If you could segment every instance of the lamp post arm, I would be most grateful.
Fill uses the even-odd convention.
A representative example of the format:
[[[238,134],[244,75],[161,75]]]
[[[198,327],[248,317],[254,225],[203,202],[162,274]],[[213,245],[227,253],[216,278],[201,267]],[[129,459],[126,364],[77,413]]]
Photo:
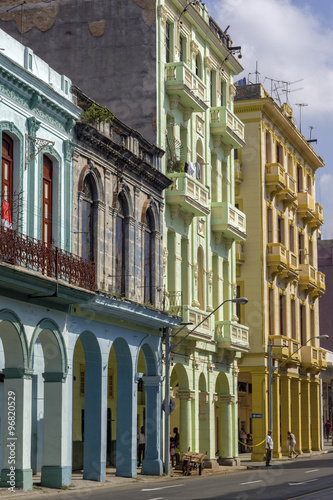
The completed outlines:
[[[276,367],[272,367],[272,371],[273,373],[277,370],[286,362],[296,353],[309,342],[313,339],[318,337],[316,336],[309,338],[304,344],[303,344],[300,346],[290,355],[284,360]],[[283,348],[276,353],[277,355]]]
[[[172,345],[172,346],[170,349],[170,353],[173,352],[176,347],[181,343],[191,334],[205,321],[211,316],[221,307],[227,302],[231,301],[232,303],[233,299],[227,299],[220,304],[207,316],[190,331],[176,344]]]

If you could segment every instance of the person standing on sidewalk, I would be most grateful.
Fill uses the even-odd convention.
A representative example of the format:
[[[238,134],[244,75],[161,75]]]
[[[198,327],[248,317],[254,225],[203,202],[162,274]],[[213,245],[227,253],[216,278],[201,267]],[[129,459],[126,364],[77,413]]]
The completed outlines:
[[[270,461],[271,461],[273,446],[272,432],[271,429],[269,429],[266,436],[265,440],[266,452],[266,466],[271,466]]]
[[[331,424],[329,420],[328,419],[325,425],[325,435],[328,443],[329,439],[329,438],[331,430]]]
[[[295,454],[295,458],[299,457],[295,450],[296,443],[296,439],[294,435],[291,431],[287,431],[288,437],[287,441],[289,446],[290,446],[290,453],[289,457],[292,458]]]

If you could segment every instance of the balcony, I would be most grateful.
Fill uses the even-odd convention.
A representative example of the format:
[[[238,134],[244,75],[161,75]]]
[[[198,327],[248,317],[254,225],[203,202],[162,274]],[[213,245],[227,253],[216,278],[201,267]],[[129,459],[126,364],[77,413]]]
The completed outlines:
[[[188,215],[193,216],[203,216],[208,215],[210,211],[209,204],[208,189],[195,178],[183,172],[172,172],[165,175],[173,181],[169,188],[165,191],[166,195],[166,201],[171,207],[171,217],[174,218],[178,216],[184,216],[186,220]]]
[[[311,290],[311,295],[312,299],[315,299],[322,296],[325,292],[326,291],[325,278],[325,274],[321,272],[317,271],[316,272],[316,287],[312,292]]]
[[[314,198],[307,192],[299,192],[298,195],[298,208],[297,210],[298,220],[304,219],[304,223],[314,222],[315,216],[316,218],[315,205]]]
[[[300,350],[301,345],[300,343],[293,339],[288,339],[288,343],[290,360],[288,360],[288,364],[292,364],[294,363],[299,364],[301,361],[301,348]]]
[[[320,349],[319,352],[319,365],[321,369],[325,369],[327,368],[326,351]]]
[[[202,112],[209,108],[205,102],[205,88],[201,81],[187,66],[184,62],[165,63],[165,92],[171,97],[170,102],[171,109],[177,106],[179,102],[185,109],[191,109],[195,112]],[[172,101],[172,97],[174,101],[174,104]]]
[[[314,292],[317,287],[317,272],[315,268],[308,264],[300,264],[299,285],[299,289],[301,292],[303,291],[307,294],[311,292]]]
[[[281,272],[281,278],[285,280],[288,283],[293,281],[297,281],[299,276],[298,263],[298,257],[294,253],[289,250],[286,251],[287,263],[287,268]]]
[[[96,290],[95,263],[87,261],[78,256],[52,245],[47,245],[38,240],[20,233],[15,230],[9,230],[0,227],[0,262],[20,267],[26,271],[31,271],[45,277],[51,278],[66,284],[92,291]]]
[[[302,359],[302,366],[304,370],[313,373],[318,373],[320,370],[320,358],[321,358],[320,354],[321,350],[318,348],[313,347],[313,346],[308,345],[301,348]]]
[[[272,278],[280,273],[283,278],[283,274],[287,269],[288,262],[287,259],[287,251],[285,246],[281,243],[268,243],[267,246],[267,264],[269,277]]]
[[[222,142],[224,145],[228,145],[235,149],[239,149],[245,146],[244,135],[244,125],[238,117],[230,110],[225,106],[220,107],[214,107],[210,108],[210,128],[211,134],[222,138]]]
[[[207,314],[207,311],[202,311],[196,307],[192,307],[187,305],[183,305],[182,312],[180,315],[183,319],[183,323],[191,323],[193,324],[185,328],[180,335],[180,336],[184,335],[185,336],[187,332],[202,322],[202,324],[198,327],[190,338],[198,340],[211,340],[211,337],[213,326],[214,317],[206,318]]]
[[[319,229],[324,222],[323,213],[323,208],[319,203],[315,203],[315,216],[308,224],[308,225],[312,232],[317,229]]]
[[[223,237],[228,240],[238,240],[245,241],[246,237],[246,218],[244,213],[242,212],[229,202],[211,202],[211,226],[213,232],[223,234]]]
[[[280,193],[286,189],[286,183],[285,170],[283,166],[279,163],[266,163],[266,174],[265,178],[267,194],[269,196],[274,196]]]
[[[249,332],[247,327],[238,323],[233,321],[228,320],[226,321],[217,321],[215,324],[215,337],[219,348],[223,348],[230,349],[238,351],[246,352],[250,349],[249,340]]]
[[[271,335],[273,336],[269,336],[269,340],[273,341],[272,342],[272,352],[273,358],[280,361],[280,362],[286,359],[289,355],[289,353],[288,338],[282,335]]]
[[[286,172],[285,175],[285,188],[284,188],[277,194],[277,198],[278,202],[282,201],[285,209],[288,206],[292,205],[297,208],[298,203],[298,199],[296,189],[296,182],[290,174]]]

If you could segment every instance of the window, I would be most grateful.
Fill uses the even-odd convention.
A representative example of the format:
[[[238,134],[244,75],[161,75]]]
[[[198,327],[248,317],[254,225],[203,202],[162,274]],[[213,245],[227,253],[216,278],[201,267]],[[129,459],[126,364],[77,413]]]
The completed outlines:
[[[266,131],[266,163],[271,163],[271,136],[270,132]]]
[[[307,191],[311,196],[312,192],[312,180],[310,175],[308,173],[307,176]]]
[[[195,68],[195,72],[198,77],[201,78],[202,78],[202,64],[201,55],[197,53],[195,63],[196,64]]]
[[[293,164],[292,157],[289,153],[288,158],[288,171],[289,175],[293,176]]]
[[[314,309],[310,309],[310,326],[311,330],[310,331],[310,336],[313,337],[314,337],[316,335],[315,330],[315,313]],[[311,343],[313,347],[315,344],[315,339],[313,338],[312,339]]]
[[[220,105],[222,108],[225,104],[225,83],[223,79],[221,77],[220,94]]]
[[[291,223],[289,226],[289,247],[290,251],[294,253],[295,249],[294,232],[294,227]]]
[[[166,49],[166,61],[167,63],[171,62],[171,27],[169,23],[167,21],[166,26],[166,32],[165,36],[166,40],[165,39]]]
[[[80,364],[80,396],[84,396],[85,392],[85,365]]]
[[[180,62],[185,62],[186,60],[186,39],[181,35],[180,34],[179,41],[179,58]]]
[[[282,244],[284,244],[285,240],[284,229],[284,218],[279,216],[278,219],[278,242]]]
[[[284,295],[280,293],[279,298],[279,309],[280,329],[280,334],[281,336],[286,335],[286,299]]]
[[[269,206],[267,209],[267,237],[268,243],[272,243],[273,241],[273,229],[272,214],[272,210]]]
[[[84,180],[83,185],[81,205],[82,212],[81,219],[81,224],[82,244],[81,255],[83,259],[94,261],[94,227],[93,190],[93,182],[91,176],[87,175]]]
[[[309,263],[312,267],[313,265],[313,241],[311,240],[309,240]]]
[[[153,303],[152,278],[152,225],[153,227],[151,210],[148,209],[146,213],[146,224],[144,238],[144,302],[152,304]]]
[[[210,74],[210,103],[211,107],[216,106],[216,71],[211,71]]]
[[[1,225],[7,228],[12,228],[12,186],[13,164],[13,141],[7,134],[3,133],[2,136],[2,143],[1,186]]]
[[[298,241],[299,251],[299,264],[304,264],[305,262],[305,256],[304,239],[304,235],[301,233],[299,233]]]
[[[52,185],[53,167],[52,162],[45,154],[43,157],[43,197],[42,220],[42,239],[43,243],[48,245],[52,243]]]
[[[204,253],[202,248],[201,245],[198,249],[198,257],[197,255],[198,261],[198,295],[199,307],[201,310],[205,310],[205,304],[204,299],[205,295],[204,284]]]
[[[283,167],[283,149],[282,145],[278,142],[276,144],[276,159],[277,163],[281,164]]]
[[[297,339],[296,334],[296,302],[293,298],[291,301],[291,329],[292,339],[296,340]]]
[[[305,344],[306,342],[306,312],[305,307],[306,306],[302,305],[300,307],[300,321],[301,339],[301,344]]]
[[[301,166],[299,165],[297,165],[297,192],[303,192],[303,170]]]
[[[269,335],[274,335],[274,291],[271,287],[269,290]]]
[[[125,202],[122,195],[118,195],[117,205],[116,228],[116,290],[120,294],[125,295],[125,274],[127,266],[125,259]]]

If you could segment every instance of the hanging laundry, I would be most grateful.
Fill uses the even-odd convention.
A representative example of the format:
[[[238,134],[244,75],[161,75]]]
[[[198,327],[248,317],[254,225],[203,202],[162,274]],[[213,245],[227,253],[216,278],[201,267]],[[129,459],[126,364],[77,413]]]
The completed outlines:
[[[12,223],[11,214],[10,205],[8,201],[3,200],[2,202],[1,211],[1,225],[9,229],[12,229]]]
[[[199,180],[201,180],[201,167],[200,163],[196,162],[195,164],[196,172],[196,178]]]
[[[195,164],[193,162],[189,162],[188,165],[188,174],[192,176],[193,176],[193,175],[195,171]]]

